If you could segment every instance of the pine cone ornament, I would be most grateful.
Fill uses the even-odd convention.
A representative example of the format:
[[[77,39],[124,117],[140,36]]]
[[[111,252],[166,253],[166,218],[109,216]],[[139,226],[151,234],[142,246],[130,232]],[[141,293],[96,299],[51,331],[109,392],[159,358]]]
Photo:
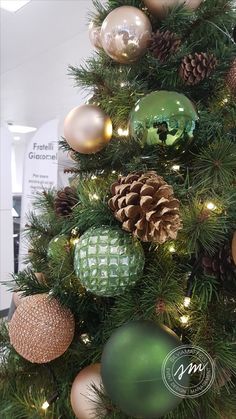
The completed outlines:
[[[195,53],[184,57],[181,64],[180,69],[180,77],[182,78],[186,85],[191,85],[193,86],[199,84],[201,81],[210,76],[217,64],[217,60],[213,54],[201,53]]]
[[[54,205],[56,213],[59,216],[65,217],[70,215],[72,211],[72,209],[78,202],[78,198],[76,194],[75,189],[70,187],[66,187],[62,190],[57,192],[57,197],[56,197]]]
[[[157,315],[159,315],[165,312],[166,310],[166,305],[164,301],[165,300],[159,299],[157,299],[156,304],[155,310]]]
[[[205,274],[207,275],[214,276],[219,279],[227,289],[227,282],[230,282],[231,278],[235,277],[235,287],[236,285],[236,267],[233,262],[231,248],[230,243],[225,243],[222,247],[214,256],[204,255],[202,259],[202,266]]]
[[[229,71],[226,78],[226,82],[229,88],[229,89],[233,95],[236,95],[236,58],[233,62]]]
[[[160,62],[164,62],[173,54],[179,49],[181,42],[180,38],[174,33],[170,32],[169,30],[163,31],[158,30],[157,32],[153,34],[151,39],[149,48],[155,58],[157,58]]]
[[[179,211],[179,201],[174,197],[172,187],[165,182],[163,178],[153,171],[150,171],[145,173],[139,172],[120,177],[112,186],[111,190],[113,195],[109,202],[109,206],[114,213],[116,219],[121,221],[123,230],[134,233],[132,234],[145,242],[155,242],[161,244],[170,239],[176,239],[178,230],[182,227]]]

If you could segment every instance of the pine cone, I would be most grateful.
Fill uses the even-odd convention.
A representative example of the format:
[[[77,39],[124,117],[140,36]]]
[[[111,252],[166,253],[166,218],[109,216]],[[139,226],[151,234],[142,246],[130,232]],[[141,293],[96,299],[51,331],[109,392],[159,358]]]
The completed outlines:
[[[166,310],[166,306],[165,302],[161,299],[157,299],[156,304],[155,310],[157,315],[159,315],[165,312]]]
[[[153,34],[151,39],[149,48],[155,58],[157,58],[160,62],[164,62],[173,54],[179,49],[181,42],[180,38],[174,33],[170,32],[169,30],[163,31],[158,30],[157,32]]]
[[[170,239],[176,239],[178,230],[181,228],[181,221],[179,213],[179,201],[173,195],[173,188],[165,182],[163,178],[153,171],[150,171],[145,173],[139,172],[120,177],[117,182],[113,184],[111,189],[113,197],[109,201],[109,205],[111,209],[115,214],[115,218],[119,220],[122,224],[122,228],[145,242],[156,242],[161,244]]]
[[[71,214],[73,206],[78,202],[78,199],[76,195],[75,189],[70,187],[66,187],[62,190],[57,192],[57,197],[56,197],[54,205],[56,213],[59,216],[65,217]]]
[[[213,54],[201,53],[195,53],[184,57],[181,64],[180,69],[180,76],[184,81],[188,85],[196,85],[206,78],[210,76],[217,64],[217,60]]]
[[[226,82],[230,90],[233,95],[236,95],[236,58],[233,62],[229,71],[226,78]]]
[[[214,256],[204,255],[202,259],[202,266],[205,274],[207,275],[214,276],[219,279],[222,283],[227,281],[236,274],[236,267],[233,262],[230,243],[225,243],[222,247]],[[234,279],[236,280],[236,275]],[[236,286],[236,281],[235,283]]]

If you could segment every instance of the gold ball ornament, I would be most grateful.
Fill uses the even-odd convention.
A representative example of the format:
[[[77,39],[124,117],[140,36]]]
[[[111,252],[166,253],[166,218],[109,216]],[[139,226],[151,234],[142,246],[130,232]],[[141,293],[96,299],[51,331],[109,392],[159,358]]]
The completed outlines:
[[[146,52],[152,32],[152,26],[147,16],[138,8],[131,6],[121,6],[110,12],[103,22],[101,29],[101,40],[102,46],[106,53],[114,60],[123,64],[129,64],[136,61]]]
[[[96,26],[94,23],[95,22],[91,22],[89,26],[89,38],[91,43],[95,48],[100,49],[102,48],[101,40],[100,36],[101,28]]]
[[[228,86],[231,93],[236,96],[236,58],[233,62],[229,71],[226,78],[226,82]]]
[[[183,5],[188,9],[193,11],[197,9],[200,5],[202,2],[202,0],[143,0],[146,6],[151,13],[159,18],[163,19],[163,18],[167,16],[170,9],[178,6]]]
[[[89,419],[97,417],[95,414],[96,412],[96,404],[99,400],[99,398],[93,387],[95,386],[98,390],[101,389],[102,383],[100,372],[101,368],[101,364],[98,363],[90,365],[82,370],[80,372],[76,377],[73,383],[71,391],[71,405],[73,410],[75,414],[77,419]]]
[[[232,258],[235,265],[236,265],[236,231],[235,231],[233,236],[231,248]]]
[[[64,120],[64,136],[67,142],[73,150],[83,154],[92,154],[101,150],[110,141],[112,134],[112,123],[110,117],[106,115],[104,111],[95,105],[82,105],[71,110]]]
[[[39,364],[49,362],[61,356],[68,348],[73,340],[75,325],[74,317],[69,309],[62,306],[55,298],[51,298],[45,293],[36,295],[25,297],[14,313],[9,325],[9,331],[10,341],[15,350],[24,358],[30,362]]]

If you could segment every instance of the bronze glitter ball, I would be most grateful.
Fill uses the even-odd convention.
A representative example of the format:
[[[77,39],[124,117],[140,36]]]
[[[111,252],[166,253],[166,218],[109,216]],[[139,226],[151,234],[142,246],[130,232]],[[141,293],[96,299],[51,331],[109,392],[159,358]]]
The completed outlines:
[[[49,362],[61,356],[67,350],[71,343],[74,335],[75,323],[73,315],[69,309],[62,306],[56,298],[51,298],[46,294],[39,294],[26,297],[19,306],[15,312],[9,325],[9,331],[10,341],[15,350],[24,358],[30,362],[39,364]]]

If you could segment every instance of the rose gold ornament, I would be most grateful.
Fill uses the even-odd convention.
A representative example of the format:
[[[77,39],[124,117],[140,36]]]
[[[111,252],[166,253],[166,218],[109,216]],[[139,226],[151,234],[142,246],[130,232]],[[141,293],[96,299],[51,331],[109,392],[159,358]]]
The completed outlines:
[[[73,410],[75,414],[78,419],[89,419],[97,417],[96,412],[96,402],[99,402],[99,398],[93,387],[95,386],[98,390],[101,389],[102,384],[100,372],[101,368],[101,364],[96,364],[90,365],[82,370],[80,372],[76,377],[73,383],[71,391],[71,405]]]
[[[16,292],[14,292],[13,295],[13,301],[16,307],[18,307],[23,301],[25,297],[24,297],[22,292],[20,291]]]
[[[91,22],[89,26],[89,38],[91,43],[95,48],[100,49],[102,48],[100,36],[101,28],[96,26],[94,23],[95,22]]]
[[[202,2],[202,0],[143,0],[146,6],[152,14],[160,18],[164,18],[168,13],[171,8],[183,5],[188,9],[191,10],[196,10]]]
[[[62,355],[67,350],[73,339],[75,325],[74,318],[70,310],[62,306],[55,298],[51,298],[45,293],[36,295],[25,297],[14,313],[9,325],[9,331],[10,341],[15,350],[24,358],[31,362],[40,364],[49,362]]]
[[[230,90],[233,95],[236,95],[236,59],[235,59],[232,64],[228,73],[226,79],[227,84]]]
[[[135,7],[131,6],[122,6],[115,9],[111,12],[109,14],[104,21],[101,28],[101,43],[106,53],[112,58],[119,63],[128,64],[136,61],[146,52],[150,38],[151,38],[152,28],[151,24],[148,18],[142,11]]]
[[[112,123],[110,118],[106,115],[102,109],[94,105],[84,105],[72,109],[66,117],[64,123],[64,135],[67,142],[74,151],[85,154],[91,154],[99,151],[110,141],[112,134]]]

